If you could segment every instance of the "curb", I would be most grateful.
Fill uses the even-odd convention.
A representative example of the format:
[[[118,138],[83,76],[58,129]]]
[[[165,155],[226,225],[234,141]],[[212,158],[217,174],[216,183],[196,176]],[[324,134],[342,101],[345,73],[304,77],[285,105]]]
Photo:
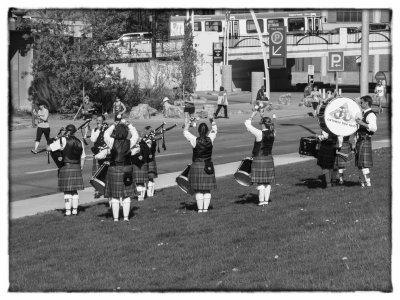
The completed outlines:
[[[63,209],[64,207],[62,200],[63,198],[63,193],[57,193],[52,195],[11,202],[9,204],[9,215],[10,219],[16,219],[41,213],[57,209]],[[290,154],[276,155],[274,157],[275,166],[279,166],[308,161],[316,159],[310,156],[302,157],[297,153],[288,153]],[[183,171],[160,174],[156,182],[156,190],[159,190],[171,187],[176,186],[175,178]],[[216,177],[234,176],[233,175],[241,163],[240,161],[217,165],[215,167]],[[108,201],[105,199],[93,199],[94,189],[92,186],[84,190],[79,192],[80,198],[80,205],[85,204]],[[378,141],[373,141],[373,150],[386,147],[391,147],[391,140],[380,140]]]

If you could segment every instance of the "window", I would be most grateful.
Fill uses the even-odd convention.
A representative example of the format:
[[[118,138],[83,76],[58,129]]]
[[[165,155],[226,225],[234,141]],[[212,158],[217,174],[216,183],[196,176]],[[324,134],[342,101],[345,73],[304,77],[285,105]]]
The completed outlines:
[[[213,31],[222,32],[222,22],[220,21],[206,21],[205,24],[205,31]]]
[[[267,26],[268,29],[273,23],[276,26],[284,26],[284,19],[282,18],[279,18],[275,19],[268,19],[267,22],[268,25]]]
[[[247,20],[246,23],[246,29],[247,33],[257,33],[256,27],[254,21],[252,20]],[[257,19],[258,24],[261,32],[264,32],[263,24],[263,20],[261,19]]]
[[[337,22],[361,22],[362,20],[362,14],[360,10],[352,10],[346,11],[342,10],[338,10],[337,13]]]
[[[194,22],[194,31],[202,31],[201,24],[201,22]]]
[[[288,30],[289,32],[296,31],[304,31],[305,29],[305,23],[304,18],[289,18],[288,21]]]

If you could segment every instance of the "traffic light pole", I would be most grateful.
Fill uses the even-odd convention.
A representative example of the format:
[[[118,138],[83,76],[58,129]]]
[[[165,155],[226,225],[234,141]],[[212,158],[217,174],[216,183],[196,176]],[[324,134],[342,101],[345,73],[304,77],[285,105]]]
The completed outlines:
[[[360,92],[361,96],[367,95],[369,91],[369,82],[368,78],[369,72],[369,12],[367,9],[363,9],[365,10],[362,10],[362,38],[361,43],[362,41],[361,50],[361,73]]]

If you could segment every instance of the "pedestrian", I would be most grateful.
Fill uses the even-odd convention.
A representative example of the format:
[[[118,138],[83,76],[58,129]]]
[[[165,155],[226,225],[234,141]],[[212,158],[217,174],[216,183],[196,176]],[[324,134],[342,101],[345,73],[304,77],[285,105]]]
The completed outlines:
[[[321,102],[321,95],[319,91],[317,86],[314,86],[310,96],[312,99],[313,115],[314,119],[317,115],[317,110]]]
[[[116,96],[115,101],[113,104],[113,109],[114,119],[116,119],[116,117],[120,115],[121,119],[123,118],[123,115],[126,111],[126,107],[122,102],[118,96],[117,98]]]
[[[223,106],[224,109],[224,112],[225,118],[229,118],[228,115],[227,109],[228,105],[227,93],[224,88],[224,87],[221,86],[218,94],[217,103],[218,107],[216,113],[215,111],[214,118],[217,119],[218,117],[219,112]]]
[[[372,102],[372,98],[368,95],[367,95],[360,98],[360,103],[362,110],[362,118],[358,117],[356,121],[359,127],[357,131],[356,156],[355,163],[361,172],[360,177],[360,182],[362,187],[366,186],[369,187],[371,186],[370,172],[369,168],[373,167],[372,150],[372,143],[371,141],[372,137],[377,130],[377,126],[376,117],[375,113],[371,110]]]
[[[110,156],[111,152],[104,140],[104,133],[108,127],[108,125],[105,121],[105,116],[100,114],[97,118],[97,128],[92,129],[91,136],[91,141],[95,144],[91,149],[93,153],[94,157],[93,158],[93,162],[92,175],[94,175],[98,168],[106,162],[110,160]],[[99,198],[101,195],[100,191],[95,190],[95,194],[94,198]]]
[[[323,130],[320,135],[315,136],[321,141],[317,159],[317,165],[322,168],[322,173],[324,177],[324,187],[332,187],[332,173],[334,168],[336,156],[337,144],[337,136],[329,133]]]
[[[131,153],[131,149],[137,143],[138,137],[137,129],[123,119],[121,121],[117,121],[104,132],[104,141],[111,150],[110,165],[106,176],[105,197],[112,199],[110,201],[114,222],[119,221],[119,216],[120,206],[122,206],[124,221],[129,221],[131,198],[135,196],[135,185],[132,176],[132,169],[130,157]],[[128,133],[132,134],[129,140],[128,138]]]
[[[188,140],[193,149],[192,162],[188,176],[188,178],[190,189],[194,191],[196,199],[198,211],[200,213],[208,211],[211,199],[211,190],[216,189],[216,182],[214,166],[212,160],[212,156],[213,144],[217,134],[217,126],[213,119],[210,119],[211,127],[211,132],[206,123],[201,123],[198,127],[199,136],[197,137],[189,132],[190,121],[187,117],[185,120],[185,125],[183,133],[184,137]]]
[[[267,101],[268,101],[268,96],[267,98],[265,94],[266,92],[265,88],[266,87],[262,86],[261,87],[258,91],[256,96],[256,100]]]
[[[194,100],[192,94],[189,94],[187,98],[185,99],[185,103],[184,112],[185,118],[190,118],[192,122],[191,121],[191,126],[196,127],[196,124],[194,116],[195,110],[195,105]]]
[[[272,154],[272,150],[276,134],[273,122],[270,117],[261,117],[259,124],[261,126],[261,130],[256,128],[251,124],[252,120],[258,111],[254,111],[249,119],[245,121],[245,125],[248,131],[255,136],[255,140],[252,152],[253,159],[251,169],[251,181],[256,184],[259,195],[259,201],[258,205],[263,206],[269,204],[269,199],[271,191],[271,183],[275,181],[274,161]]]
[[[89,96],[85,95],[84,100],[82,106],[82,111],[83,121],[89,121],[85,128],[84,138],[87,138],[87,134],[91,129],[91,122],[93,118],[94,108],[93,109],[93,104],[90,100]]]
[[[39,109],[38,111],[34,110],[32,112],[34,116],[38,121],[38,123],[36,133],[36,137],[34,147],[35,148],[31,150],[32,153],[37,154],[38,152],[38,146],[39,146],[42,135],[44,135],[47,143],[47,145],[49,145],[50,139],[50,126],[48,120],[49,116],[49,112],[44,103],[39,103]]]
[[[338,136],[338,147],[336,151],[336,156],[334,165],[334,169],[337,173],[337,178],[336,178],[339,185],[343,185],[344,183],[344,173],[346,169],[346,168],[354,158],[354,154],[352,150],[353,147],[351,143],[351,136]]]
[[[65,216],[70,216],[72,207],[72,215],[77,215],[78,213],[79,198],[78,191],[84,189],[82,174],[82,170],[84,166],[86,156],[84,146],[82,141],[75,137],[76,127],[71,124],[67,126],[65,135],[50,144],[47,148],[48,151],[62,151],[63,163],[58,172],[58,191],[64,192],[65,212]]]
[[[385,88],[383,85],[381,79],[377,84],[375,88],[375,99],[377,100],[378,104],[378,112],[379,114],[383,112],[382,103],[384,98],[384,94]]]

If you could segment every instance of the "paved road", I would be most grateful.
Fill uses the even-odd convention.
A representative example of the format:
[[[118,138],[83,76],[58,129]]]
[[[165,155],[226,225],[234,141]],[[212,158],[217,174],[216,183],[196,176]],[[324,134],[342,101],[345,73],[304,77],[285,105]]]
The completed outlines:
[[[53,193],[57,192],[57,173],[55,164],[51,161],[51,165],[47,163],[47,155],[43,153],[36,155],[30,153],[35,129],[12,130],[10,145],[10,157],[11,201],[16,201]],[[229,119],[218,119],[219,132],[214,146],[213,159],[216,164],[238,161],[252,152],[253,136],[247,132],[243,124],[246,115],[236,115]],[[283,154],[297,152],[300,138],[320,130],[316,118],[300,118],[282,119],[277,121],[277,136],[273,152],[275,154]],[[183,170],[186,164],[190,162],[192,151],[188,143],[184,140],[180,126],[167,133],[167,151],[162,151],[157,157],[157,161],[159,173],[165,173]],[[378,131],[374,139],[390,139],[390,119],[385,115],[378,115]],[[89,186],[89,182],[92,166],[90,154],[84,169],[84,176],[85,186]],[[150,121],[138,121],[136,127],[141,128]],[[91,154],[90,145],[86,147],[86,153]],[[152,125],[158,125],[159,121],[151,120]],[[55,126],[54,132],[59,128]]]

